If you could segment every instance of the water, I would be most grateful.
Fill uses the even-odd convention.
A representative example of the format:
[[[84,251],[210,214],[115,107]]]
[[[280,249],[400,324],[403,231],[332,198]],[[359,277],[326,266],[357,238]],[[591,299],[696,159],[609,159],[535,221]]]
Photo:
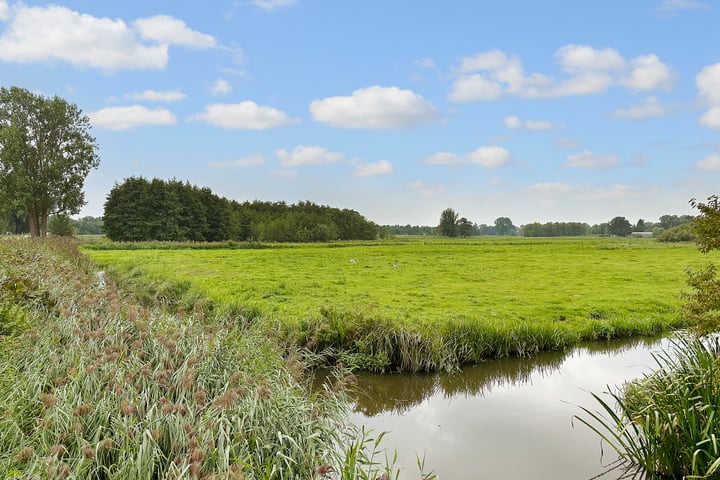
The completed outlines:
[[[491,361],[465,369],[461,374],[425,374],[359,375],[352,420],[359,425],[365,425],[376,433],[387,432],[383,445],[390,453],[397,450],[401,479],[419,479],[417,457],[425,457],[426,470],[432,469],[440,479],[532,479],[575,480],[590,479],[603,472],[618,457],[606,444],[602,449],[600,439],[584,425],[573,419],[573,415],[584,415],[579,405],[601,410],[589,392],[601,393],[653,371],[655,364],[651,354],[668,346],[668,340],[638,339],[630,341],[588,344],[567,352],[545,353],[530,359],[511,358]],[[615,480],[623,474],[620,470],[602,476],[602,480]]]

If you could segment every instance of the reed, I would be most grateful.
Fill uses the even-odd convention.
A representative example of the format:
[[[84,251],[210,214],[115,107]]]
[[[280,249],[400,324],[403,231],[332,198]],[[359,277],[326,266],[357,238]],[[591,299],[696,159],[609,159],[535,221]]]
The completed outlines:
[[[605,397],[593,394],[601,409],[597,412],[581,406],[587,417],[574,417],[595,432],[618,453],[623,462],[623,468],[638,474],[647,474],[653,477],[699,479],[716,478],[720,471],[720,411],[720,344],[717,339],[704,341],[686,336],[677,336],[673,342],[671,349],[653,355],[658,366],[655,372],[629,384]]]
[[[93,267],[74,251],[72,244],[52,241],[38,242],[21,240],[0,242],[0,271],[18,278],[34,278],[30,295],[3,296],[3,300],[24,312],[33,328],[15,333],[18,344],[0,355],[0,478],[104,479],[153,478],[172,479],[218,479],[375,478],[378,444],[364,441],[365,434],[346,422],[348,403],[344,393],[330,385],[317,393],[310,393],[303,363],[298,355],[283,356],[263,329],[240,327],[224,316],[209,317],[203,313],[169,314],[163,305],[145,306],[137,304],[109,281],[103,289],[94,283]],[[386,463],[381,472],[392,472],[392,464]]]

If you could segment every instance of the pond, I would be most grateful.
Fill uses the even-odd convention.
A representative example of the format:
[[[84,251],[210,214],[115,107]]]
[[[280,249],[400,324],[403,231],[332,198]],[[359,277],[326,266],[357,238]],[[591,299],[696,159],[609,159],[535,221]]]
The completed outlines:
[[[617,342],[585,344],[566,352],[544,353],[531,358],[510,358],[488,361],[479,365],[466,368],[459,374],[358,374],[358,391],[353,394],[355,404],[352,419],[357,425],[365,425],[375,433],[387,432],[383,444],[390,456],[397,451],[401,479],[419,479],[417,458],[425,457],[426,471],[432,470],[441,479],[459,479],[496,478],[572,480],[590,479],[604,472],[617,457],[607,445],[602,446],[599,437],[572,417],[582,415],[579,404],[597,412],[600,408],[589,392],[601,393],[653,371],[655,364],[651,354],[669,346],[669,340],[642,338]],[[602,476],[603,480],[619,479],[624,472],[617,470]]]

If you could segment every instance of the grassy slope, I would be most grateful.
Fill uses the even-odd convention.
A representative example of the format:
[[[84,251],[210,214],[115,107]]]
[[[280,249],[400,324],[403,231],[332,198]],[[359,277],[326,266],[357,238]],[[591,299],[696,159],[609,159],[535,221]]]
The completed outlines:
[[[97,287],[92,266],[74,252],[73,243],[0,238],[0,305],[13,307],[3,309],[0,327],[19,314],[24,322],[12,322],[12,329],[0,328],[0,340],[11,335],[15,342],[1,341],[0,368],[0,478],[107,479],[152,478],[253,479],[317,478],[316,470],[324,464],[334,465],[332,478],[374,478],[386,469],[378,465],[369,465],[367,446],[368,438],[361,436],[356,443],[345,421],[346,402],[330,390],[310,396],[302,382],[304,366],[295,355],[284,360],[265,331],[240,329],[223,317],[207,318],[200,314],[170,315],[158,306],[142,307],[109,282],[104,290]],[[343,457],[341,445],[352,442],[352,458]]]
[[[185,285],[220,304],[231,305],[278,320],[289,336],[317,351],[325,347],[338,347],[365,357],[363,366],[374,368],[432,369],[512,353],[531,353],[539,349],[560,348],[579,339],[649,333],[681,323],[677,311],[679,304],[678,294],[684,287],[685,269],[705,262],[693,244],[662,244],[651,240],[593,239],[496,239],[433,240],[352,245],[309,245],[269,249],[159,250],[122,250],[88,251],[100,263]],[[410,332],[424,337],[414,341]],[[422,360],[427,354],[435,358]]]

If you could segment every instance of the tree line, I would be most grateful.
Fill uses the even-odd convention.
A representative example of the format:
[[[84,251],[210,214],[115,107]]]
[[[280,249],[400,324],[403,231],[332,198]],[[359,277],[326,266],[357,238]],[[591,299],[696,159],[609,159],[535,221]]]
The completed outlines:
[[[108,195],[104,206],[103,229],[106,236],[113,241],[194,241],[211,242],[231,240],[239,241],[290,242],[318,242],[334,240],[370,240],[378,237],[378,226],[353,210],[341,209],[304,202],[294,203],[257,201],[241,203],[217,196],[209,188],[202,188],[176,180],[146,179],[142,177],[129,177],[121,184],[115,184]]]

